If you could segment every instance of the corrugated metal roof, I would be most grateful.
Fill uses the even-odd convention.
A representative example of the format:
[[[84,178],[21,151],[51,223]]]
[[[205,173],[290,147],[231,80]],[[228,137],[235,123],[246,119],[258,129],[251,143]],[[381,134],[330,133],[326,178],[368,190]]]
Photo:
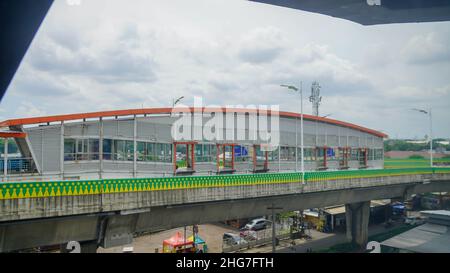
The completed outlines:
[[[345,207],[343,204],[342,206],[339,206],[327,207],[323,210],[327,213],[333,215],[342,214],[346,212]],[[370,207],[375,207],[387,205],[390,203],[390,199],[384,199],[380,200],[372,200],[370,204]]]
[[[305,215],[316,217],[320,216],[318,215],[320,214],[316,211],[306,210],[302,213]]]
[[[423,225],[410,230],[387,240],[382,242],[381,244],[387,246],[410,251],[422,253],[450,253],[450,228],[446,226],[427,223]]]
[[[325,209],[324,211],[329,214],[333,215],[342,214],[346,212],[345,207],[346,206],[341,206],[337,207],[334,207]]]
[[[224,112],[226,111],[240,113],[256,113],[262,115],[273,114],[281,117],[294,118],[300,118],[302,114],[284,111],[274,112],[268,110],[264,111],[255,109],[233,108],[212,108],[208,107],[198,108],[189,107],[187,108],[154,108],[132,109],[109,111],[94,112],[88,113],[70,114],[29,118],[11,119],[0,122],[0,127],[5,127],[19,125],[26,125],[74,120],[105,117],[142,115],[149,114],[153,115],[156,114],[169,114],[173,112],[204,112],[208,113],[213,112]],[[327,118],[319,117],[313,115],[303,114],[305,120],[318,121],[326,123],[345,127],[360,131],[383,138],[387,137],[386,134],[378,131],[350,123]]]
[[[389,199],[383,199],[379,200],[372,200],[371,203],[371,207],[382,206],[390,204],[391,200]]]
[[[431,210],[427,211],[421,211],[420,213],[427,216],[437,216],[446,217],[450,217],[450,210]]]

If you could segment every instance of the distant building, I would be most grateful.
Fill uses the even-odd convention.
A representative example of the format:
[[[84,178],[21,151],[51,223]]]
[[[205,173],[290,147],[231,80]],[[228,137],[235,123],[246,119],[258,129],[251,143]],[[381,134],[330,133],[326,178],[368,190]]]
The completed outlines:
[[[441,209],[450,209],[450,193],[445,192],[441,193],[437,192],[432,192],[434,193],[428,193],[420,196],[420,204],[421,208],[426,209],[432,210]]]
[[[446,141],[437,141],[436,143],[443,145],[450,145],[450,141],[448,140]]]
[[[413,144],[426,144],[430,142],[427,140],[408,140],[405,142]]]
[[[385,158],[394,158],[405,159],[415,155],[421,156],[425,158],[429,158],[429,152],[428,150],[426,151],[393,151],[385,152]],[[446,156],[448,156],[449,155],[444,152],[439,152],[441,153],[435,152],[433,152],[433,158],[442,158]]]
[[[319,229],[319,230],[331,232],[338,230],[345,230],[346,224],[346,210],[344,205],[340,206],[327,207],[322,209],[315,209],[305,210],[303,213],[305,221],[309,222],[312,226]],[[372,200],[370,204],[370,213],[369,224],[377,224],[385,222],[391,215],[392,211],[390,207],[390,202],[389,198],[384,200]]]

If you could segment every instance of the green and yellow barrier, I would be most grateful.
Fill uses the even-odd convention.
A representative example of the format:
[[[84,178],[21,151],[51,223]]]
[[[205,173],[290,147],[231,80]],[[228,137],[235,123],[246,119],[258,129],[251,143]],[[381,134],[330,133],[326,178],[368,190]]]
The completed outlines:
[[[123,193],[130,192],[141,192],[171,190],[192,189],[216,187],[249,186],[267,184],[298,183],[302,181],[302,173],[268,173],[266,174],[252,174],[230,175],[176,177],[132,179],[130,178],[124,179],[111,179],[76,181],[36,182],[16,182],[0,183],[0,200],[70,196]],[[306,172],[304,178],[305,182],[315,182],[331,180],[338,180],[403,175],[443,173],[450,173],[450,168],[408,168],[404,169],[380,169],[358,170],[334,171]]]

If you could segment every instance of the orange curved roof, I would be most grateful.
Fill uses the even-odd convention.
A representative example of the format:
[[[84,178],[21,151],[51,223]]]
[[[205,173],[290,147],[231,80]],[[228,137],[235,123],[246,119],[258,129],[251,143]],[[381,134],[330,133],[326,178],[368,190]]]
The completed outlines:
[[[26,125],[76,120],[105,117],[126,116],[139,115],[168,114],[172,113],[172,108],[143,108],[141,109],[115,110],[98,112],[71,114],[59,115],[39,117],[12,119],[0,122],[0,127],[4,127],[22,125]],[[350,123],[327,118],[318,117],[312,115],[304,114],[304,120],[318,121],[330,124],[337,125],[365,132],[383,138],[388,136],[381,132]],[[187,107],[185,108],[178,108],[173,112],[211,112],[230,111],[240,113],[248,113],[271,114],[271,110],[263,111],[263,110],[236,108],[199,108]],[[291,112],[279,111],[278,113],[280,117],[301,118],[300,114]]]
[[[26,137],[26,133],[24,132],[16,132],[4,131],[0,131],[0,138],[24,138]]]

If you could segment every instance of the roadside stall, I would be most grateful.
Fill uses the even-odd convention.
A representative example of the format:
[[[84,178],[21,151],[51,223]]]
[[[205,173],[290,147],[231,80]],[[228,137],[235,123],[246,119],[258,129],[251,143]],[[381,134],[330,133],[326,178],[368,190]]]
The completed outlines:
[[[174,236],[170,238],[163,241],[163,253],[203,253],[207,252],[207,246],[205,241],[201,238],[197,236],[195,238],[195,243],[193,236],[186,238],[178,231]]]
[[[208,252],[208,248],[206,243],[202,238],[197,235],[196,234],[195,241],[195,252],[198,253],[206,253]],[[188,240],[193,241],[194,241],[193,235],[188,238]]]

